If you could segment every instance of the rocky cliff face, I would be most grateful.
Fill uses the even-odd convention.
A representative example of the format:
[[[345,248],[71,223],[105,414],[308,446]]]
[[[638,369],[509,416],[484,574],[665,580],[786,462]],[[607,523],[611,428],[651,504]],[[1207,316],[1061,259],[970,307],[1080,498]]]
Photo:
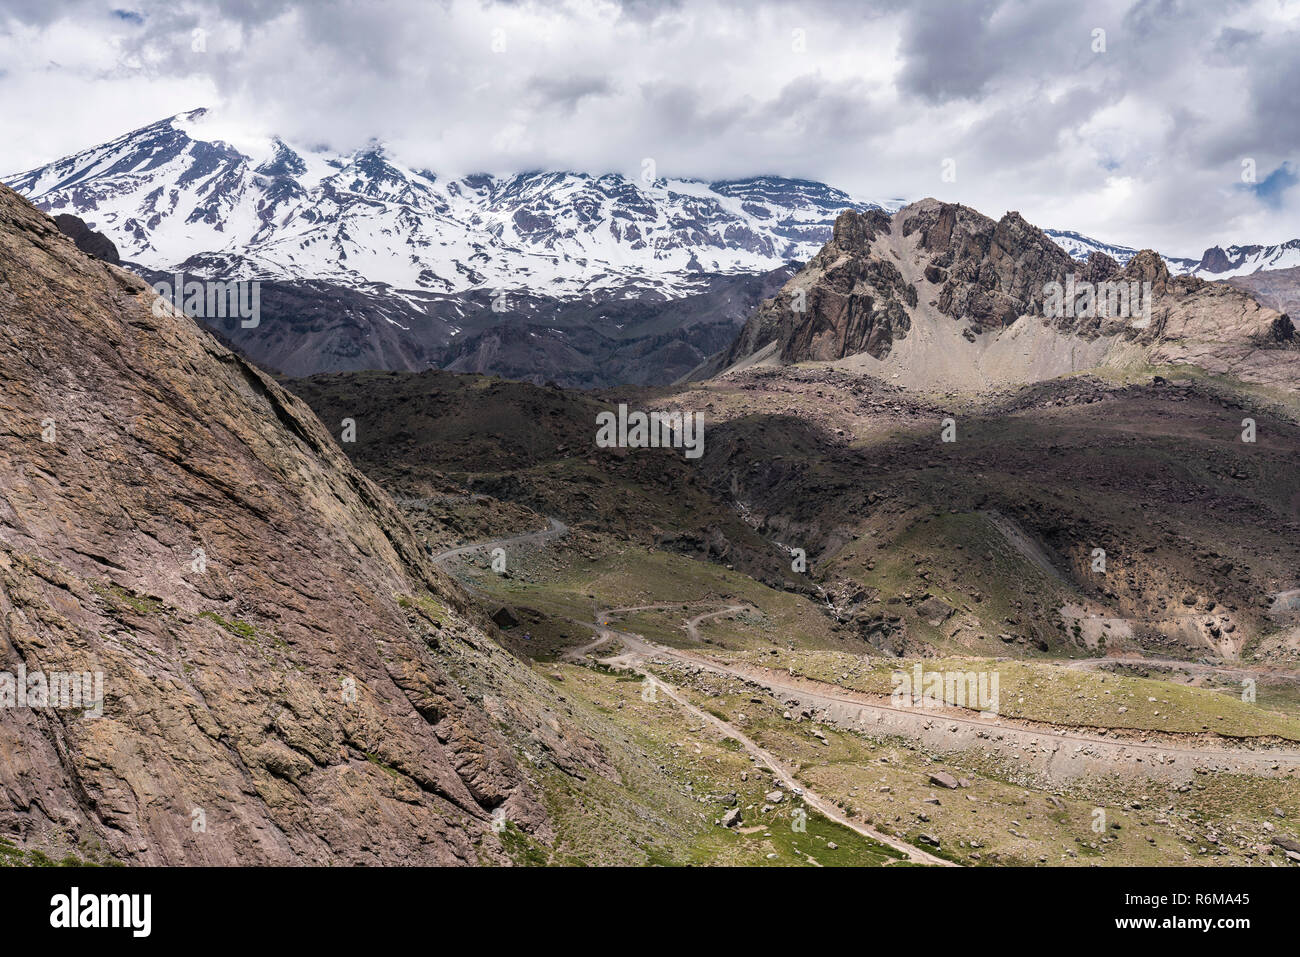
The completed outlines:
[[[1025,221],[1017,212],[1009,212],[998,222],[960,205],[926,201],[907,208],[897,221],[904,237],[920,234],[919,251],[925,259],[923,269],[926,280],[940,287],[937,309],[954,320],[970,323],[977,331],[994,330],[1011,325],[1021,314],[1041,314],[1044,284],[1059,280],[1076,267],[1074,261],[1042,232]]]
[[[842,213],[830,243],[774,297],[757,308],[717,368],[743,362],[851,361],[851,367],[883,374],[923,387],[996,385],[1047,378],[1111,362],[1186,363],[1260,383],[1293,388],[1295,352],[1287,344],[1285,318],[1239,290],[1187,275],[1172,276],[1166,261],[1150,249],[1134,253],[1123,267],[1105,252],[1093,251],[1084,262],[1073,259],[1043,232],[1012,211],[996,221],[964,206],[927,199],[888,215],[880,211]],[[1121,308],[1102,283],[1142,293]]]
[[[0,674],[102,673],[102,717],[34,700],[6,702],[0,679],[0,835],[25,846],[139,863],[466,863],[509,860],[490,822],[497,816],[545,841],[550,829],[536,790],[515,755],[525,749],[577,774],[602,762],[595,745],[561,730],[562,701],[486,637],[456,589],[432,568],[386,495],[353,468],[309,408],[181,316],[156,309],[144,281],[81,253],[45,215],[0,186],[0,541]]]
[[[906,333],[910,321],[903,304],[916,305],[916,292],[891,262],[869,254],[875,238],[890,231],[890,218],[879,210],[862,213],[848,211],[837,217],[830,242],[773,298],[762,304],[729,351],[729,361],[735,361],[774,340],[779,343],[779,355],[783,361],[826,360],[865,351],[877,357],[887,354],[894,339]]]
[[[845,212],[838,218],[831,242],[772,300],[762,305],[729,352],[733,362],[777,338],[782,361],[830,360],[864,352],[878,359],[887,355],[895,341],[907,335],[924,291],[936,311],[970,328],[968,336],[1011,325],[1021,314],[1042,314],[1043,285],[1076,270],[1076,262],[1015,212],[996,222],[966,207],[927,200],[903,208],[892,217],[880,211]]]

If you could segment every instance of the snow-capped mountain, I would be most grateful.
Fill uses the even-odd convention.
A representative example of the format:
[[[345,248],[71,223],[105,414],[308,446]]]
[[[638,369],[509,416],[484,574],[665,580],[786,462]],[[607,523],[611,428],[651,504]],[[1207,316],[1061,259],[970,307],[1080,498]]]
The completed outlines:
[[[1136,248],[1103,242],[1073,231],[1050,229],[1043,229],[1044,233],[1075,260],[1086,260],[1093,251],[1104,253],[1111,257],[1121,266],[1127,265],[1130,259],[1140,251]],[[1194,259],[1171,257],[1162,255],[1173,275],[1180,275],[1194,271],[1199,262]]]
[[[1280,244],[1265,246],[1258,245],[1215,247],[1208,248],[1192,273],[1207,279],[1219,279],[1249,275],[1264,270],[1280,270],[1300,266],[1300,238]]]
[[[659,179],[647,184],[615,174],[536,172],[500,178],[480,174],[451,180],[404,164],[378,143],[350,155],[300,149],[277,139],[239,150],[216,136],[207,111],[195,109],[6,180],[49,213],[75,213],[115,242],[125,259],[156,270],[181,268],[231,279],[324,280],[360,288],[381,284],[396,292],[453,294],[475,289],[522,291],[569,297],[600,293],[681,295],[700,288],[702,274],[761,273],[813,256],[829,237],[835,216],[845,208],[875,208],[819,183],[768,177],[723,182]]]
[[[1286,269],[1300,266],[1300,238],[1285,243],[1266,246],[1259,245],[1210,247],[1199,260],[1195,259],[1163,256],[1173,275],[1190,274],[1207,280],[1222,279],[1250,275],[1260,271]],[[1139,251],[1135,248],[1102,242],[1073,231],[1048,229],[1043,230],[1054,242],[1075,259],[1084,260],[1095,250],[1110,256],[1123,266]]]
[[[5,180],[51,214],[71,213],[111,240],[131,267],[154,283],[179,270],[192,277],[262,280],[260,322],[251,327],[219,317],[204,320],[248,357],[291,376],[343,370],[456,368],[586,388],[674,381],[734,340],[735,328],[830,239],[836,216],[846,209],[897,211],[904,201],[865,202],[822,183],[768,176],[720,182],[661,178],[648,183],[618,175],[563,171],[448,177],[402,160],[377,142],[348,155],[228,131],[207,111],[195,109]],[[1211,249],[1203,261],[1168,259],[1171,271],[1217,278],[1287,264],[1300,242],[1282,247]],[[1047,234],[1077,260],[1101,250],[1124,265],[1137,250],[1051,229]]]
[[[647,183],[621,176],[562,171],[446,178],[402,162],[377,143],[351,154],[297,148],[279,139],[226,141],[208,111],[200,109],[163,120],[40,168],[6,178],[6,182],[48,212],[76,214],[115,243],[125,259],[144,267],[242,279],[322,281],[418,298],[480,290],[564,298],[677,297],[705,289],[709,276],[762,273],[813,257],[829,237],[835,216],[845,208],[896,210],[904,201],[864,202],[822,183],[771,177],[715,182],[664,178]],[[1300,239],[1276,246],[1212,247],[1200,261],[1166,256],[1171,272],[1223,278],[1300,265]],[[1044,231],[1077,260],[1099,250],[1125,265],[1138,250],[1064,230]]]

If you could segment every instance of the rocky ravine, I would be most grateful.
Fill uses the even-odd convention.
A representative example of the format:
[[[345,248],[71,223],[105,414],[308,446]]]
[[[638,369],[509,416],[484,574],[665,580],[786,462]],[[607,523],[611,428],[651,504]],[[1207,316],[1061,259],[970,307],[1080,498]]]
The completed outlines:
[[[0,673],[103,672],[103,717],[47,707],[0,707],[0,836],[29,848],[137,863],[467,863],[509,861],[491,821],[500,815],[541,841],[551,836],[546,814],[518,752],[576,774],[606,771],[596,744],[562,728],[556,715],[568,706],[484,635],[458,590],[429,563],[386,495],[354,469],[307,407],[181,315],[152,315],[153,295],[142,280],[81,253],[45,215],[0,186],[0,431]]]

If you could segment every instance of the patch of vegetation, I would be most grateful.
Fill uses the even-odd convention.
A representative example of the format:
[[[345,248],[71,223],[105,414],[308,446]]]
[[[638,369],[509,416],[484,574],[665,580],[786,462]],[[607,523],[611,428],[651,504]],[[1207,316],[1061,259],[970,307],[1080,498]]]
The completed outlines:
[[[445,606],[428,593],[426,592],[413,597],[405,594],[396,595],[397,603],[402,609],[421,613],[432,622],[441,625],[446,621],[449,613]]]
[[[368,752],[363,752],[364,756],[368,762],[376,766],[392,777],[397,780],[401,780],[403,776],[399,771],[384,762],[375,754]]]
[[[166,612],[166,607],[161,600],[136,594],[118,585],[100,583],[96,582],[91,584],[92,589],[103,599],[117,608],[128,608],[138,614],[157,614]]]
[[[249,641],[257,640],[257,631],[253,626],[241,620],[228,621],[215,612],[209,611],[200,612],[199,617],[212,621],[231,634]]]
[[[82,859],[72,854],[68,854],[57,860],[52,858],[39,849],[27,849],[19,848],[6,839],[0,837],[0,867],[94,867],[101,866],[96,862]]]
[[[629,742],[626,750],[612,749],[610,756],[619,771],[618,784],[600,775],[583,782],[557,771],[544,776],[547,805],[557,833],[555,864],[567,855],[586,862],[669,866],[730,864],[756,866],[877,866],[899,859],[898,852],[824,818],[810,808],[787,802],[763,814],[764,792],[771,788],[736,738],[720,734],[662,694],[655,703],[642,700],[639,692],[599,669],[565,665],[566,694],[582,714],[593,709],[610,722],[601,740]],[[718,822],[732,806],[741,809],[742,821],[734,828],[722,828]],[[723,713],[742,706],[728,698]]]
[[[533,839],[521,830],[513,822],[507,821],[504,828],[496,833],[504,849],[516,866],[535,867],[546,867],[551,861],[551,856],[545,846]]]

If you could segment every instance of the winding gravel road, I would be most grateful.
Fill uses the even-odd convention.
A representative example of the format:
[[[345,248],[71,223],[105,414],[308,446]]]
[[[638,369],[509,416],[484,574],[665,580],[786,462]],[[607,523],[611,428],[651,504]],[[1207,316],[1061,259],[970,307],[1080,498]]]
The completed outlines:
[[[465,545],[447,549],[434,555],[432,561],[441,565],[453,559],[463,557],[475,552],[499,547],[504,548],[515,545],[533,544],[540,543],[568,534],[569,527],[553,517],[548,517],[548,528],[542,530],[499,539]]]
[[[644,667],[657,659],[749,682],[814,713],[822,720],[848,729],[917,739],[936,751],[986,750],[1018,763],[1021,767],[1056,780],[1129,773],[1176,781],[1192,780],[1197,773],[1217,772],[1300,777],[1300,750],[1293,748],[1235,748],[1185,735],[1142,735],[1136,732],[1064,730],[1058,726],[1020,721],[958,709],[931,709],[896,706],[886,697],[869,695],[755,665],[723,662],[695,652],[659,645],[637,634],[609,628],[610,616],[635,611],[682,606],[680,602],[610,609],[591,622],[574,622],[597,630],[597,638],[569,652],[569,657],[578,661],[612,639],[622,642],[623,652],[600,659],[648,674]],[[441,562],[482,549],[549,540],[564,534],[568,527],[552,517],[546,530],[450,549],[434,557]],[[727,605],[699,614],[686,623],[687,635],[698,640],[698,625],[706,619],[740,611],[745,606]],[[1089,668],[1090,660],[1068,664],[1067,668]],[[727,734],[740,740],[737,729],[727,723]],[[1152,659],[1134,659],[1154,666],[1168,663]],[[776,760],[764,752],[765,764]]]
[[[932,709],[895,706],[887,699],[757,666],[723,662],[689,651],[659,645],[633,633],[611,632],[624,643],[625,653],[606,659],[609,663],[630,666],[655,660],[672,661],[716,674],[751,682],[790,702],[819,713],[823,721],[854,730],[916,738],[940,752],[979,747],[1004,753],[1027,769],[1037,770],[1056,780],[1086,775],[1111,775],[1123,769],[1170,780],[1190,780],[1199,770],[1275,776],[1296,776],[1300,771],[1300,749],[1254,749],[1196,745],[1176,739],[1152,743],[1132,738],[1072,731],[958,709]]]

